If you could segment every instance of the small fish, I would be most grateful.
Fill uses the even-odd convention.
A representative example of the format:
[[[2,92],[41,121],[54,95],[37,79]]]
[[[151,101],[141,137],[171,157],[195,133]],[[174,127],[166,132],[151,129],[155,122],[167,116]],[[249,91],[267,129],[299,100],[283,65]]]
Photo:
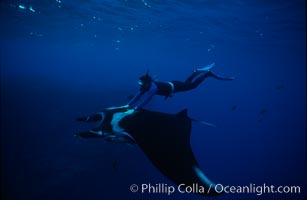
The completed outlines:
[[[233,105],[232,107],[232,111],[238,110],[237,109],[237,105]]]
[[[112,167],[114,171],[118,171],[118,164],[117,160],[113,160],[112,163]]]
[[[259,114],[262,115],[266,114],[268,111],[266,108],[264,108],[260,110]]]
[[[280,84],[278,85],[276,85],[275,88],[276,90],[280,90],[284,89],[284,85]]]

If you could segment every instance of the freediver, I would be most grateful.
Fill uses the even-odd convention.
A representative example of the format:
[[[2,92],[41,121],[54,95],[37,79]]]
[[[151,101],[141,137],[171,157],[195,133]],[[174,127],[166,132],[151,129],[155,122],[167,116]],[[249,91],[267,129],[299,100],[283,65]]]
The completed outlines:
[[[183,82],[181,81],[174,80],[167,82],[162,82],[154,81],[148,72],[144,75],[140,77],[138,82],[140,89],[138,93],[125,105],[120,108],[130,108],[136,110],[140,109],[149,102],[154,95],[158,95],[162,96],[169,97],[178,92],[182,92],[194,89],[200,85],[206,78],[211,77],[220,80],[233,80],[235,77],[226,77],[215,74],[210,70],[215,66],[215,62],[209,65],[199,69],[194,70],[192,74]]]
[[[138,82],[140,89],[138,93],[132,97],[130,101],[126,105],[118,107],[112,107],[107,109],[125,108],[137,110],[140,109],[149,102],[154,95],[164,96],[167,98],[171,96],[177,92],[182,92],[194,89],[200,85],[206,78],[211,77],[220,80],[226,80],[226,81],[235,79],[232,77],[226,77],[218,75],[210,70],[215,66],[215,62],[211,64],[204,67],[194,70],[192,74],[183,82],[174,80],[167,82],[162,82],[154,81],[148,72],[144,75],[140,77]],[[87,117],[78,118],[78,121],[93,122],[102,120],[101,114],[99,113],[91,116]]]

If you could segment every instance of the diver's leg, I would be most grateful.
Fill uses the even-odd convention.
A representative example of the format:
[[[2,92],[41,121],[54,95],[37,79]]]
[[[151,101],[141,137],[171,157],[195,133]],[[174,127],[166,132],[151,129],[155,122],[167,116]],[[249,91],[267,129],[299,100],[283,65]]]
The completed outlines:
[[[193,81],[194,82],[189,83],[188,88],[191,89],[189,90],[194,89],[200,85],[200,83],[202,83],[205,79],[209,77],[207,72],[206,74],[204,74],[200,76]]]
[[[170,81],[173,85],[174,88],[172,93],[181,92],[186,91],[191,89],[190,86],[192,82],[190,81],[181,82],[183,81],[177,81],[171,80],[173,81]]]
[[[209,71],[204,74],[200,76],[190,84],[190,88],[193,89],[199,86],[201,82],[202,83],[206,78],[211,77],[212,77],[219,80],[232,80],[235,78],[233,77],[224,77],[216,74],[210,71]]]
[[[208,77],[212,77],[219,80],[233,80],[236,78],[232,77],[227,77],[219,75],[216,74],[211,71],[209,71],[205,74],[208,74]]]
[[[202,73],[210,71],[215,65],[215,63],[212,63],[212,64],[205,66],[205,67],[194,70],[192,74],[187,78],[185,82],[188,84],[192,83],[193,79],[196,79],[194,78]]]
[[[202,68],[196,69],[194,72],[194,73],[197,72],[200,74],[200,73],[204,73],[204,74],[197,78],[195,81],[191,82],[194,88],[196,87],[203,81],[207,78],[210,77],[212,77],[219,80],[232,80],[235,78],[233,77],[226,77],[218,75],[212,72],[211,70],[215,65],[215,63],[213,63],[211,64],[206,66]]]
[[[215,62],[211,64],[206,66],[205,67],[194,70],[194,72],[184,81],[186,82],[176,81],[170,81],[173,83],[174,87],[174,92],[178,92],[190,90],[195,88],[199,86],[206,78],[211,77],[215,78],[219,80],[232,80],[235,78],[233,77],[226,77],[218,75],[212,72],[211,69],[215,66]]]
[[[192,80],[202,72],[199,72],[195,70],[194,70],[192,74],[185,80],[185,83],[189,83],[187,84],[192,83]]]
[[[76,119],[77,121],[86,122],[93,122],[100,121],[102,118],[101,114],[96,114],[86,117],[80,117]]]
[[[195,88],[203,81],[207,78],[211,76],[210,71],[202,71],[199,69],[195,70],[194,71],[185,81],[186,82],[176,81],[170,81],[173,83],[175,90],[174,92],[178,92],[190,90]],[[204,69],[203,67],[202,69]],[[207,73],[204,73],[205,72]]]

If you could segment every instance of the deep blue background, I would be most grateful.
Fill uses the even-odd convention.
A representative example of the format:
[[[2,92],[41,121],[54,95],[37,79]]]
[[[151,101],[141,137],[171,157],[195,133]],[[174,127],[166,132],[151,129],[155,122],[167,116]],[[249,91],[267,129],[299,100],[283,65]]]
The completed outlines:
[[[277,185],[300,185],[303,194],[270,195],[266,194],[259,197],[254,194],[222,195],[215,199],[305,199],[306,193],[306,21],[305,0],[283,1],[220,1],[183,0],[179,1],[142,0],[84,1],[79,0],[47,1],[8,1],[1,1],[1,162],[1,187],[3,199],[194,199],[204,199],[200,196],[176,194],[169,197],[164,194],[146,195],[130,193],[129,186],[134,183],[162,183],[171,184],[150,162],[139,148],[121,144],[108,143],[102,140],[83,140],[72,136],[76,131],[88,128],[73,122],[76,117],[93,113],[106,107],[126,104],[128,96],[137,92],[137,78],[148,70],[161,81],[174,79],[183,80],[196,68],[216,61],[215,73],[237,77],[232,83],[208,79],[198,88],[192,91],[175,95],[166,101],[160,97],[155,97],[146,108],[174,114],[184,108],[189,108],[189,116],[215,124],[215,128],[193,123],[191,143],[196,157],[206,175],[214,181],[229,185],[269,184]],[[20,9],[18,5],[24,5],[27,9]],[[30,6],[36,11],[31,11]]]

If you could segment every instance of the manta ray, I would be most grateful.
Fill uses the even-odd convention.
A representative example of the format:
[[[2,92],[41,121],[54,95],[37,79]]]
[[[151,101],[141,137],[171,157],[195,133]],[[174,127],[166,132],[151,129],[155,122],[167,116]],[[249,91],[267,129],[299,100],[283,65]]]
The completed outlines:
[[[108,141],[125,143],[136,144],[140,147],[147,157],[158,170],[171,181],[178,185],[183,184],[186,186],[191,186],[196,184],[204,190],[198,194],[209,196],[220,194],[222,192],[218,192],[214,189],[218,186],[208,179],[203,172],[195,158],[191,148],[190,141],[192,119],[187,114],[187,108],[176,114],[170,114],[142,109],[136,111],[132,109],[122,108],[110,108],[88,117],[83,117],[77,118],[77,121],[88,122],[98,122],[96,127],[89,131],[76,133],[76,136],[87,138],[95,138],[102,137]]]

